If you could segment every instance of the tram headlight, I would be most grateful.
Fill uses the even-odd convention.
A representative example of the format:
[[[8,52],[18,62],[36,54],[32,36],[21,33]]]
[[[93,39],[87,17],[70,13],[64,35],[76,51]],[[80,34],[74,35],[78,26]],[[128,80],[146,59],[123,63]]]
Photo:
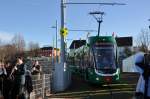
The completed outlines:
[[[97,76],[96,78],[97,82],[99,79]]]

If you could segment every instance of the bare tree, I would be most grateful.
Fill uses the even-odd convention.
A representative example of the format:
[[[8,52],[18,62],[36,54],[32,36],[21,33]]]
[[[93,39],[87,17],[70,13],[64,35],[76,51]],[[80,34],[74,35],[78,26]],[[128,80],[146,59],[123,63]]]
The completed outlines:
[[[4,61],[5,55],[5,50],[3,46],[1,46],[0,49],[0,61]]]
[[[15,46],[18,53],[23,53],[25,49],[25,41],[23,36],[19,33],[20,34],[17,34],[13,37],[12,42],[13,45]]]
[[[5,56],[5,52],[4,54],[5,49],[3,48],[3,44],[0,38],[0,61],[3,61]]]
[[[8,44],[4,46],[5,52],[4,50],[5,56],[5,61],[15,61],[16,56],[17,52],[16,47],[13,45]]]
[[[2,46],[2,40],[0,38],[0,46]]]
[[[1,39],[0,42],[0,61],[7,62],[7,61],[12,62],[16,63],[15,62],[17,54],[18,55],[23,55],[24,54],[25,44],[24,38],[19,34],[16,34],[12,40],[12,43],[10,44],[2,43]]]
[[[16,50],[15,46],[8,44],[0,46],[0,61],[6,62],[9,61],[10,62],[15,61],[17,51]]]
[[[29,49],[30,53],[29,51],[29,56],[33,57],[37,57],[38,55],[39,48],[39,44],[37,43],[35,43],[31,41],[30,43],[29,41]]]
[[[146,52],[148,52],[149,47],[150,43],[150,34],[148,30],[144,29],[142,29],[140,34],[138,35],[137,40],[137,44],[141,51]]]

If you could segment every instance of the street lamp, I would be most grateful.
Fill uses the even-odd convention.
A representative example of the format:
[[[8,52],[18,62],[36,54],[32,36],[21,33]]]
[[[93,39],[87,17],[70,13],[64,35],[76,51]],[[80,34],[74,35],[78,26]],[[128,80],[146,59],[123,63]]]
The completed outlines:
[[[57,27],[58,29],[57,23],[57,19],[54,27],[53,25],[51,28],[55,28],[56,30],[56,64],[58,61],[58,56],[57,53],[58,55],[57,50]]]
[[[149,26],[149,31],[150,29],[150,24]],[[147,20],[150,21],[150,19]]]

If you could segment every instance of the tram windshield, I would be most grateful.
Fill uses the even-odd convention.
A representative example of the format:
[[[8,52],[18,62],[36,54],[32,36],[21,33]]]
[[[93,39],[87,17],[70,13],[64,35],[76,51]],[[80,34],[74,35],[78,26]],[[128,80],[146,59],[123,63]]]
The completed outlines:
[[[115,45],[109,45],[105,46],[94,46],[93,49],[95,59],[96,63],[96,69],[100,70],[103,69],[116,69],[115,59],[114,46]]]

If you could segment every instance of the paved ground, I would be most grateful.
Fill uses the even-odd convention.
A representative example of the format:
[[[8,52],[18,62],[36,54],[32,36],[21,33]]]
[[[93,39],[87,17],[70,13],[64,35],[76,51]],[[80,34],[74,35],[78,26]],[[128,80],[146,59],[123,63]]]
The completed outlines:
[[[56,93],[50,96],[48,99],[63,99],[61,98],[66,99],[132,99],[132,98],[134,94],[136,83],[138,79],[138,75],[136,74],[128,73],[124,73],[121,75],[121,79],[120,83],[116,84],[113,84],[109,86],[105,85],[101,86],[88,84],[88,83],[77,77],[73,77],[71,86],[66,90],[64,92]]]

